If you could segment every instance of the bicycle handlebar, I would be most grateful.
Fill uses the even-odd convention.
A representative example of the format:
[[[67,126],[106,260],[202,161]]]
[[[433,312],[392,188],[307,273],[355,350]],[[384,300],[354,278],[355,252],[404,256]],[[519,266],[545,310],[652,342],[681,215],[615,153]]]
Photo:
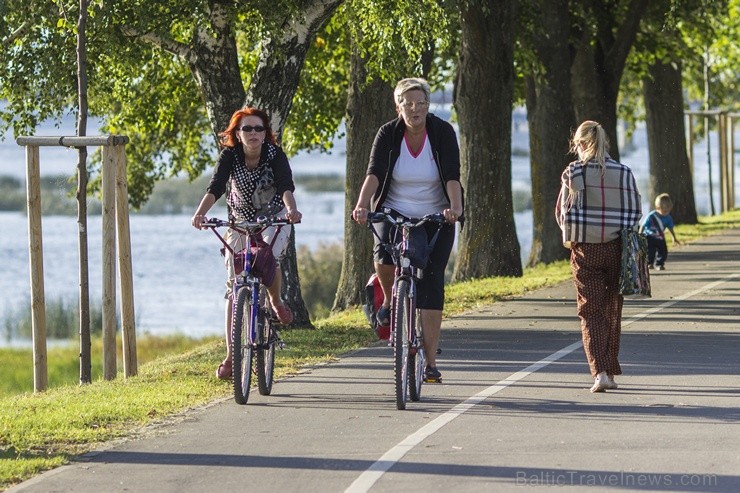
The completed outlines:
[[[407,225],[411,227],[417,227],[429,222],[440,224],[444,224],[446,221],[442,213],[437,213],[425,215],[421,218],[405,218],[401,216],[394,218],[391,214],[384,212],[368,212],[367,219],[368,223],[385,222],[396,225]]]
[[[291,223],[287,218],[281,217],[274,217],[260,216],[254,221],[234,221],[224,220],[217,218],[206,218],[202,224],[203,228],[210,228],[225,227],[245,229],[264,228],[272,226],[277,226],[294,224],[298,223]]]

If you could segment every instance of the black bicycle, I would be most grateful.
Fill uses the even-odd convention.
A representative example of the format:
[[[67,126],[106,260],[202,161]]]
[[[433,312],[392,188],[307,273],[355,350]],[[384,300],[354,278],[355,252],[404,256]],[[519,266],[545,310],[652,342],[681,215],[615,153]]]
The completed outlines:
[[[437,238],[436,233],[430,242],[420,245],[412,239],[412,230],[430,222],[438,224],[437,234],[445,222],[444,215],[440,213],[427,215],[420,219],[413,219],[393,216],[388,212],[370,212],[368,216],[368,226],[394,260],[395,270],[391,308],[391,345],[394,349],[395,392],[397,409],[402,410],[406,408],[407,396],[413,401],[420,400],[426,360],[423,344],[423,335],[419,310],[416,306],[416,286],[419,278],[415,260],[426,253],[419,250],[431,250]],[[394,226],[396,235],[392,231],[391,238],[396,238],[400,232],[400,241],[384,242],[374,225],[379,222],[386,222]]]
[[[276,346],[282,349],[284,345],[275,327],[278,322],[274,316],[260,276],[254,267],[256,256],[267,253],[262,249],[271,247],[262,241],[261,231],[271,226],[291,225],[286,219],[261,216],[255,221],[226,221],[215,218],[206,219],[203,226],[212,230],[219,238],[228,250],[232,249],[216,229],[220,227],[226,227],[245,235],[247,248],[237,252],[232,252],[234,256],[235,272],[232,295],[233,311],[231,330],[233,385],[235,402],[239,404],[246,404],[249,396],[252,372],[256,373],[258,388],[261,395],[269,395],[272,389]]]

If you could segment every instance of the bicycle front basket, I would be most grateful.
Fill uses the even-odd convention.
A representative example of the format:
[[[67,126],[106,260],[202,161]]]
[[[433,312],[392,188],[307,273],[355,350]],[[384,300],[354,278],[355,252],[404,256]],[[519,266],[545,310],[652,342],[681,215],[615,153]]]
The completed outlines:
[[[271,286],[274,281],[277,269],[277,263],[270,246],[262,241],[250,246],[252,258],[251,268],[250,273],[259,278],[264,286]],[[243,273],[244,267],[245,250],[234,253],[234,266],[235,274]]]
[[[252,273],[261,279],[263,285],[270,287],[274,281],[277,269],[277,263],[272,250],[271,246],[264,242],[258,242],[251,246],[252,254]]]
[[[423,227],[418,227],[411,230],[411,233],[407,253],[413,266],[419,269],[424,269],[427,265],[434,245],[429,243],[428,237],[426,231]]]

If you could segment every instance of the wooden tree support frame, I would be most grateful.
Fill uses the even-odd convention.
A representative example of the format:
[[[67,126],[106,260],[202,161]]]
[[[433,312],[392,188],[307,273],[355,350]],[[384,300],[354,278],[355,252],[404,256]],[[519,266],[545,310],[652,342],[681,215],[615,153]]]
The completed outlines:
[[[717,119],[717,128],[719,153],[719,174],[720,208],[721,212],[726,212],[735,209],[735,156],[734,123],[740,117],[740,113],[736,113],[719,110],[712,110],[704,111],[684,111],[687,124],[687,152],[692,170],[694,162],[693,148],[694,144],[693,135],[694,121],[693,117],[713,118]]]
[[[34,366],[34,391],[39,392],[48,388],[48,373],[46,339],[46,328],[40,186],[40,167],[39,146],[83,147],[87,146],[102,147],[102,303],[103,325],[103,361],[104,379],[109,380],[114,379],[117,373],[116,350],[116,251],[117,255],[121,298],[121,314],[122,346],[124,373],[126,377],[137,375],[137,366],[132,266],[128,203],[125,144],[129,141],[127,136],[21,136],[16,139],[17,144],[26,148],[26,174],[31,291],[32,327]]]

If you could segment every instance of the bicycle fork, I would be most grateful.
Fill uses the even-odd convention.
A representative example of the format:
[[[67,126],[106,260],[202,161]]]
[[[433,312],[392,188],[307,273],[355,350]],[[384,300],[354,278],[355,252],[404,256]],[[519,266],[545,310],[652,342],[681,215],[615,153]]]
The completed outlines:
[[[421,341],[416,335],[417,314],[416,305],[416,285],[411,276],[405,275],[400,275],[395,278],[392,290],[391,323],[391,332],[389,346],[393,347],[395,344],[395,335],[397,330],[406,330],[408,345],[411,352],[415,352]],[[397,317],[395,315],[398,309],[398,282],[402,280],[406,281],[409,285],[409,289],[407,293],[409,313],[403,318],[406,323],[405,327],[397,327]]]
[[[250,332],[249,343],[253,349],[257,349],[258,343],[260,339],[261,323],[261,317],[259,316],[260,304],[259,296],[260,298],[259,284],[255,283],[251,283],[250,317]]]
[[[423,346],[423,339],[422,330],[416,331],[417,325],[421,323],[421,322],[418,316],[418,311],[416,305],[416,283],[411,280],[409,290],[409,320],[408,327],[409,335],[408,335],[410,354],[415,354],[418,348]]]

